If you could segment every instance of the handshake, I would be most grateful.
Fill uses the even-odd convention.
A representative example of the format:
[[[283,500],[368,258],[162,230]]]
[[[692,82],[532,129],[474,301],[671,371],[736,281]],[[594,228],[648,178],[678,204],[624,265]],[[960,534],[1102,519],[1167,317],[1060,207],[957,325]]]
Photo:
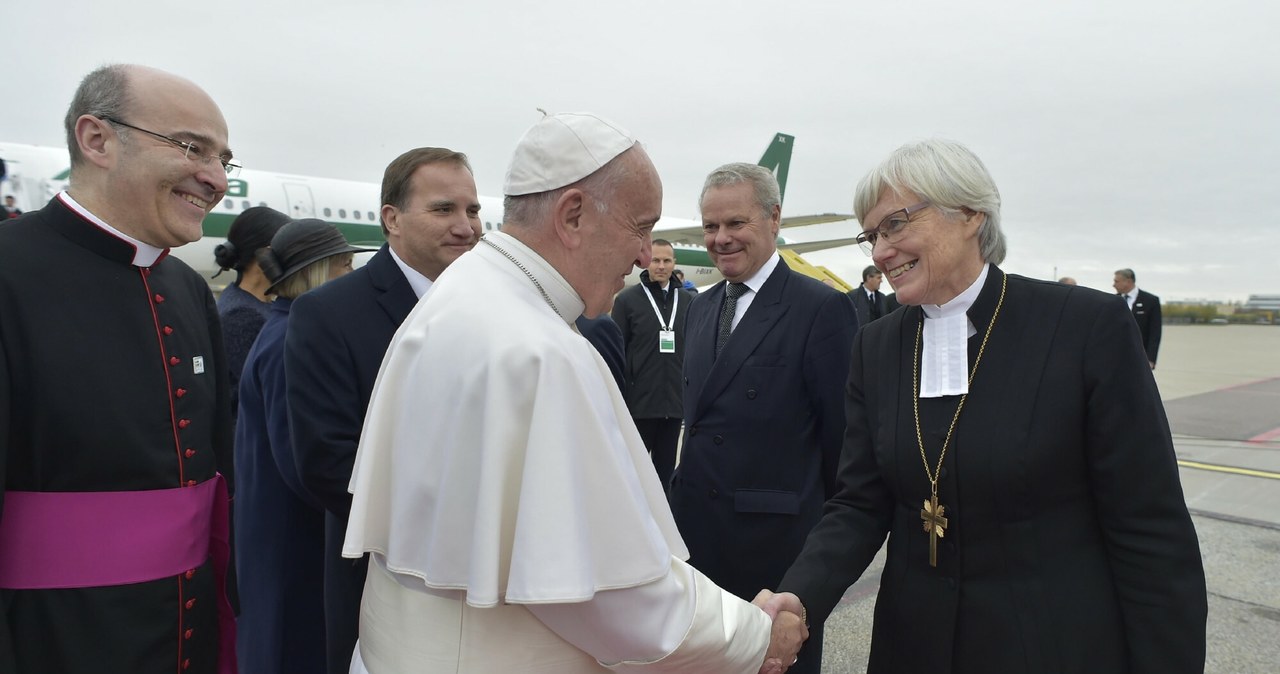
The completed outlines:
[[[759,674],[781,674],[796,662],[798,652],[808,636],[807,612],[797,596],[791,593],[777,593],[764,589],[759,592],[751,603],[763,609],[773,622],[770,643]]]

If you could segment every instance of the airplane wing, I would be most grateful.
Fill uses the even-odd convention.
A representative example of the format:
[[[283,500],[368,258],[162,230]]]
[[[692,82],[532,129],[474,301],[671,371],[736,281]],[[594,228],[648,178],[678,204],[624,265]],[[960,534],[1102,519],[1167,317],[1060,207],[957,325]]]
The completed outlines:
[[[844,246],[855,245],[857,243],[854,237],[833,239],[805,242],[796,242],[784,241],[777,246],[781,249],[788,250],[801,254]]]
[[[789,227],[798,227],[805,226],[850,220],[855,220],[854,216],[849,214],[825,213],[819,214],[783,217],[782,216],[780,226],[784,228]]]

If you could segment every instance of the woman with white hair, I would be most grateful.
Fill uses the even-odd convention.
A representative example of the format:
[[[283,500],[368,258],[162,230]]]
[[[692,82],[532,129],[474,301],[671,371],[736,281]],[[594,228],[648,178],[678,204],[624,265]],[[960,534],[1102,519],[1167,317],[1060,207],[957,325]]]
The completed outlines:
[[[905,309],[867,325],[855,339],[846,399],[847,423],[837,492],[780,587],[799,596],[812,620],[825,618],[888,538],[888,555],[876,604],[869,672],[977,672],[1201,672],[1205,654],[1206,586],[1196,535],[1184,501],[1167,420],[1132,317],[1117,298],[1093,290],[1006,274],[997,267],[1006,256],[998,190],[982,161],[959,143],[931,140],[899,148],[858,185],[855,204],[861,245],[893,285]]]

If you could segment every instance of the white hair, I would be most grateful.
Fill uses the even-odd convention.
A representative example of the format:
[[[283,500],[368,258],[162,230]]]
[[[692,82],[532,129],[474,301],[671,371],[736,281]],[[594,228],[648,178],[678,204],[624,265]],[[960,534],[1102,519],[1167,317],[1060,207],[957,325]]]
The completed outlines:
[[[1000,194],[987,168],[973,152],[957,142],[940,139],[930,139],[900,147],[861,180],[857,186],[854,203],[855,216],[865,225],[864,218],[879,200],[885,190],[890,189],[899,194],[907,190],[926,200],[946,214],[955,214],[966,208],[986,215],[978,232],[981,258],[986,262],[999,265],[1005,258],[1007,243],[1000,226]]]

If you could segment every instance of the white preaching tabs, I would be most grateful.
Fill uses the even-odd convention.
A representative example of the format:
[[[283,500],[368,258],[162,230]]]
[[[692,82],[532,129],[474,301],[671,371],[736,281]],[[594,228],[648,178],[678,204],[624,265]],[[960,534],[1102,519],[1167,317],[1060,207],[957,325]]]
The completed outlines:
[[[977,333],[966,313],[978,296],[988,275],[989,265],[984,264],[978,278],[962,293],[944,305],[921,305],[925,315],[921,361],[920,398],[931,398],[968,393],[968,338]]]

